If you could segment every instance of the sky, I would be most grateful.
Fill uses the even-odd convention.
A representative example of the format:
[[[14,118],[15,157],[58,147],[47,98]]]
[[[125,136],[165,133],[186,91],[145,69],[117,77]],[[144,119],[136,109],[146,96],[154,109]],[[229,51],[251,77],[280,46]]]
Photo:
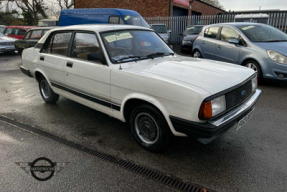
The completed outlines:
[[[219,1],[224,7],[226,11],[232,10],[230,11],[252,10],[259,10],[260,5],[261,6],[261,10],[274,9],[287,10],[287,0],[219,0]]]

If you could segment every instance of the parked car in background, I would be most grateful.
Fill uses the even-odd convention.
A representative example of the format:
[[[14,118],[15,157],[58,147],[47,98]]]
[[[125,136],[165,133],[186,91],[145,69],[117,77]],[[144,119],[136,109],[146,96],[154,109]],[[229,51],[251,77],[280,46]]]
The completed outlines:
[[[168,44],[170,43],[170,40],[171,30],[168,30],[166,25],[164,24],[152,24],[150,25],[153,30],[158,33],[161,38]]]
[[[18,39],[23,39],[24,36],[28,30],[32,28],[36,28],[38,26],[6,26],[3,32],[3,34],[9,37],[12,37]]]
[[[183,39],[181,45],[181,52],[191,52],[192,50],[194,40],[197,38],[198,34],[202,31],[203,25],[191,25],[193,26],[188,26],[182,35],[183,37]]]
[[[8,37],[3,34],[0,31],[0,53],[7,52],[15,53],[15,48],[14,43],[16,39],[14,38]]]
[[[58,26],[59,20],[57,19],[43,19],[38,21],[38,26],[41,27],[47,27]]]
[[[4,33],[3,32],[5,28],[5,26],[4,25],[0,25],[0,33]]]
[[[29,31],[27,32],[22,40],[19,40],[15,41],[15,47],[18,52],[19,55],[22,55],[22,51],[27,48],[34,47],[42,37],[45,33],[51,29],[56,28],[54,27],[39,27],[37,28],[29,29]]]
[[[70,9],[62,10],[60,16],[59,22],[59,26],[79,25],[84,24],[119,24],[132,25],[141,26],[149,28],[151,27],[148,24],[142,17],[138,12],[131,10],[126,9],[106,8],[94,8],[92,9]]]
[[[268,25],[256,23],[226,23],[224,24],[217,24],[206,26],[195,41],[193,47],[193,55],[194,57],[211,59],[221,61],[237,64],[248,67],[257,72],[260,81],[262,78],[287,81],[287,35],[281,31]]]
[[[256,23],[269,24],[269,15],[267,14],[263,14],[259,13],[261,14],[244,14],[236,15],[234,19],[234,22],[247,22]]]
[[[138,26],[116,25],[83,25],[58,28],[48,31],[35,47],[23,50],[21,71],[25,74],[36,79],[39,84],[40,93],[44,101],[50,104],[56,104],[60,95],[107,114],[129,124],[134,138],[143,148],[153,151],[164,150],[169,144],[173,136],[190,136],[205,144],[214,140],[233,126],[237,125],[237,129],[241,128],[250,118],[254,110],[254,106],[260,95],[261,91],[257,89],[257,79],[256,74],[253,70],[240,66],[224,63],[177,56],[169,47],[153,30]]]

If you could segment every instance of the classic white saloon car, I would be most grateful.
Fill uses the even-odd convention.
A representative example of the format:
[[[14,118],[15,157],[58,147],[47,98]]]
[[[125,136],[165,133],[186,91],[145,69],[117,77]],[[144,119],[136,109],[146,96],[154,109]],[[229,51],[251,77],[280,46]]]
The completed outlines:
[[[144,148],[153,151],[157,151],[166,148],[170,142],[173,135],[178,136],[191,136],[203,143],[208,143],[214,140],[223,133],[236,124],[239,129],[251,116],[255,104],[261,93],[257,88],[257,79],[254,70],[221,62],[176,56],[168,46],[153,30],[141,27],[122,25],[80,25],[54,29],[47,32],[35,47],[23,50],[21,71],[31,77],[35,78],[39,84],[40,92],[44,101],[50,104],[56,103],[60,95],[102,112],[129,124],[136,141]]]

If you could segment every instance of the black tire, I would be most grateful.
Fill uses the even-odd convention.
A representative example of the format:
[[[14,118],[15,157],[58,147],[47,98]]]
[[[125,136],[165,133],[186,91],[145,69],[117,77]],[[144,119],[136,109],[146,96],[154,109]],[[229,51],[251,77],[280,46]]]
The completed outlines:
[[[249,61],[244,62],[243,66],[250,68],[257,72],[258,82],[262,82],[263,80],[262,71],[260,66],[256,61],[252,60],[247,60]]]
[[[42,76],[39,79],[39,87],[40,93],[44,101],[49,104],[54,104],[58,101],[59,97],[59,95],[55,93],[54,93],[49,84],[47,80]]]
[[[173,137],[173,135],[163,115],[155,108],[149,105],[145,104],[144,104],[135,108],[132,112],[130,118],[130,122],[129,122],[132,133],[136,141],[145,149],[153,152],[157,152],[162,151],[168,148],[171,141]],[[140,134],[139,129],[143,130],[144,129],[149,129],[148,132],[152,132],[154,129],[155,136],[154,134],[153,140],[151,139],[149,144],[145,139],[148,140],[143,134]],[[138,124],[145,125],[145,127],[141,126],[137,126],[135,125],[140,125]],[[152,128],[147,128],[147,127],[151,127]],[[152,135],[151,133],[148,135]]]
[[[198,58],[202,58],[202,55],[199,50],[194,50],[192,53],[192,57]]]

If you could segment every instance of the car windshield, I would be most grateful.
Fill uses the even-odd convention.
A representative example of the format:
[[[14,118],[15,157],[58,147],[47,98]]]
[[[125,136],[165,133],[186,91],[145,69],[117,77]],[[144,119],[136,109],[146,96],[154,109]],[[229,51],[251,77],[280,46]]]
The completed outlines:
[[[140,16],[134,16],[126,15],[125,14],[124,19],[127,23],[127,24],[132,25],[141,26],[145,27],[150,28],[150,27],[146,21]]]
[[[153,25],[150,27],[158,33],[167,33],[167,27],[164,25]]]
[[[237,26],[249,39],[250,41],[255,42],[278,42],[287,41],[287,35],[281,31],[273,27],[266,25],[254,25],[250,24],[252,25],[241,25]]]
[[[3,35],[0,31],[0,37],[5,37],[5,35]]]
[[[109,55],[111,62],[115,64],[124,62],[128,62],[132,61],[152,58],[162,56],[173,55],[174,53],[160,37],[156,33],[152,31],[138,30],[124,30],[122,31],[115,31],[102,33],[101,35],[107,51]]]
[[[184,34],[187,35],[196,35],[200,33],[203,27],[204,26],[189,26],[191,27],[187,27],[187,29],[186,29]]]

